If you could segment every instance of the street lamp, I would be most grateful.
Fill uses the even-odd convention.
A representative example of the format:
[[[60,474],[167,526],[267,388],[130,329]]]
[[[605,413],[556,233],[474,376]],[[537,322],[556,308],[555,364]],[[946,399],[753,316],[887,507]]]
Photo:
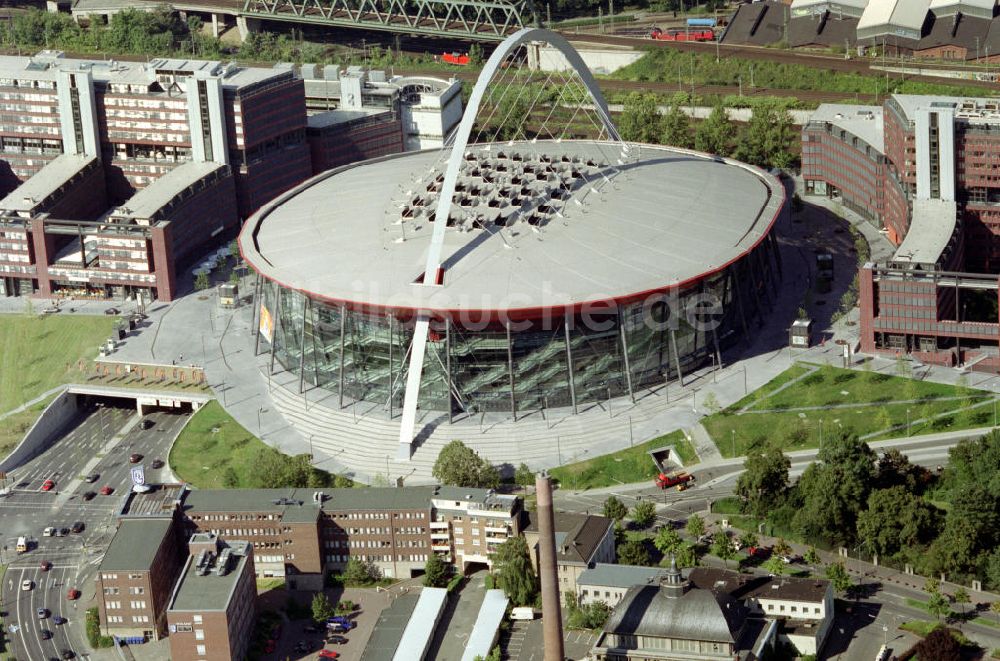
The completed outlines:
[[[263,407],[259,407],[257,411],[258,432],[259,436],[262,432],[261,419],[261,414],[264,410]]]
[[[735,438],[735,429],[731,429],[732,450],[734,459],[736,457]]]
[[[819,431],[820,449],[822,449],[823,443],[823,426],[824,420],[820,418],[819,423]]]
[[[907,437],[909,437],[911,433],[910,424],[910,411],[911,413],[910,407],[906,409],[907,420],[907,424],[906,433]]]

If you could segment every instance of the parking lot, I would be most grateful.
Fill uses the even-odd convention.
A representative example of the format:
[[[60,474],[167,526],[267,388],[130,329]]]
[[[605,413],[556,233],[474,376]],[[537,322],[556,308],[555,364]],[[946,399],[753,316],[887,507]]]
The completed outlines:
[[[84,612],[95,600],[94,573],[114,531],[113,520],[131,486],[131,454],[142,454],[148,482],[158,482],[168,475],[168,468],[150,469],[153,458],[166,459],[170,445],[189,416],[156,410],[146,416],[151,422],[141,426],[136,410],[110,404],[103,406],[89,406],[82,412],[79,422],[42,454],[7,475],[11,493],[0,499],[1,562],[8,565],[1,592],[6,632],[13,658],[29,661],[59,657],[63,650],[85,650]],[[30,549],[22,554],[14,550],[19,536],[28,540]],[[66,597],[70,588],[82,592],[77,600]],[[49,615],[42,619],[36,614],[39,608],[48,609]],[[42,533],[49,526],[59,532],[48,537]],[[31,590],[20,590],[24,580],[32,581]],[[52,490],[42,491],[45,480],[52,480]],[[83,526],[79,533],[70,532],[77,521]],[[97,474],[93,483],[85,480],[88,474]],[[65,624],[55,624],[56,616],[66,619]],[[52,566],[43,570],[42,561]],[[110,495],[100,494],[104,486]]]

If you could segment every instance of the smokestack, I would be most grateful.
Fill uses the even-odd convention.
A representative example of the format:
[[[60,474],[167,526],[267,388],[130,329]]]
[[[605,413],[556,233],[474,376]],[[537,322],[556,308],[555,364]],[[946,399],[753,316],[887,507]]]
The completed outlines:
[[[554,515],[553,510],[551,483],[547,473],[541,471],[536,477],[537,510],[539,531],[539,569],[542,599],[544,655],[544,661],[564,661],[564,645],[561,618],[561,609],[556,560]]]

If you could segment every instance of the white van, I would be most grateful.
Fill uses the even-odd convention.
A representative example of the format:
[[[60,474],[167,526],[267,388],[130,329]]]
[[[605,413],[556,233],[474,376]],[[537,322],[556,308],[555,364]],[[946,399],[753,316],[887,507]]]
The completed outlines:
[[[535,617],[535,612],[533,608],[529,607],[516,607],[511,610],[510,619],[513,620],[533,620]]]
[[[16,547],[16,552],[20,554],[28,551],[28,545],[26,537],[21,536],[17,538]]]

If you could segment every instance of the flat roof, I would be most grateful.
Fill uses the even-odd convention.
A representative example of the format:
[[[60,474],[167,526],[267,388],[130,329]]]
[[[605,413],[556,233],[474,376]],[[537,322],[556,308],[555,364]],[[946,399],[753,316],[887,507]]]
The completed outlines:
[[[220,552],[206,574],[198,575],[197,556],[189,556],[174,591],[168,610],[173,611],[193,611],[226,610],[230,601],[238,580],[246,569],[250,545],[244,541],[229,541]],[[230,550],[229,570],[221,575],[216,572],[216,564],[226,548]]]
[[[393,661],[410,661],[415,658],[418,651],[424,651],[428,648],[435,629],[446,602],[448,591],[443,588],[431,588],[425,587],[421,590],[419,598],[402,634],[396,651],[393,657]]]
[[[164,517],[171,518],[177,509],[185,490],[185,486],[181,484],[154,484],[151,491],[143,493],[130,492],[121,510],[118,515],[128,517]]]
[[[489,655],[496,639],[499,627],[506,613],[508,600],[501,589],[491,589],[486,591],[477,619],[466,643],[461,661],[472,661],[478,656],[485,658]]]
[[[903,241],[896,250],[890,261],[897,263],[907,262],[917,264],[936,264],[939,260],[954,236],[957,222],[957,206],[955,201],[935,199],[914,199],[912,203],[912,214],[909,228]]]
[[[809,122],[827,122],[858,137],[880,153],[884,153],[884,115],[882,106],[868,105],[834,104],[821,104],[809,117]]]
[[[281,512],[283,521],[297,522],[311,522],[317,519],[321,507],[312,499],[315,493],[320,492],[324,494],[322,509],[326,511],[385,510],[428,510],[436,488],[432,486],[415,486],[402,488],[386,487],[324,489],[296,488],[272,489],[192,489],[184,499],[183,511],[195,510],[201,512]],[[473,489],[464,492],[473,492],[486,491]]]
[[[139,219],[151,219],[176,197],[195,183],[227,166],[214,162],[187,161],[175,167],[167,173],[151,182],[122,204],[116,214]],[[127,212],[121,211],[127,207]]]
[[[580,573],[577,579],[577,584],[583,586],[593,586],[627,588],[637,585],[656,583],[667,572],[663,568],[602,563],[596,563],[593,568],[589,568]]]
[[[364,648],[361,655],[361,661],[393,661],[406,627],[415,608],[419,598],[416,593],[408,593],[400,595],[393,600],[390,606],[382,611]]]
[[[334,169],[307,182],[265,206],[247,222],[239,239],[243,256],[264,276],[330,303],[347,303],[374,309],[422,309],[454,311],[555,309],[595,302],[643,300],[649,293],[677,287],[723,268],[763,241],[784,203],[784,188],[773,176],[735,161],[664,147],[643,145],[624,158],[619,143],[587,141],[540,142],[472,147],[460,180],[466,193],[457,193],[451,213],[456,225],[447,230],[443,248],[444,284],[433,288],[412,284],[422,275],[436,201],[433,182],[445,168],[441,149],[396,155]],[[563,200],[552,197],[561,184],[570,188]],[[519,174],[527,163],[534,173]],[[475,175],[485,173],[492,182]]]
[[[124,519],[120,524],[100,565],[100,571],[150,570],[157,551],[160,547],[165,536],[170,533],[173,523],[171,519]]]
[[[43,166],[37,173],[21,184],[0,201],[0,211],[9,212],[34,213],[42,202],[55,193],[78,173],[92,162],[97,160],[95,156],[60,154]]]
[[[378,116],[379,115],[392,115],[392,108],[376,107],[370,107],[357,110],[335,110],[325,111],[307,116],[307,128],[318,129],[340,124],[348,123],[355,120]]]

